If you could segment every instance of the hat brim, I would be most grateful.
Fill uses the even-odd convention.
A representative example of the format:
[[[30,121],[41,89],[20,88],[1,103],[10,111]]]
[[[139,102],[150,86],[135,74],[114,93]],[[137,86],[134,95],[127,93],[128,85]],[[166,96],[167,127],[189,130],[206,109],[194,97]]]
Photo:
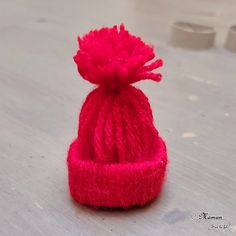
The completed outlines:
[[[70,192],[74,200],[80,203],[96,207],[107,207],[111,208],[116,207],[120,207],[124,208],[138,205],[142,206],[156,198],[161,191],[165,175],[167,163],[167,155],[166,146],[163,140],[159,136],[157,143],[158,149],[152,160],[144,161],[146,162],[128,163],[115,163],[110,164],[96,163],[92,161],[82,160],[79,159],[78,146],[78,139],[75,140],[70,146],[67,160]]]

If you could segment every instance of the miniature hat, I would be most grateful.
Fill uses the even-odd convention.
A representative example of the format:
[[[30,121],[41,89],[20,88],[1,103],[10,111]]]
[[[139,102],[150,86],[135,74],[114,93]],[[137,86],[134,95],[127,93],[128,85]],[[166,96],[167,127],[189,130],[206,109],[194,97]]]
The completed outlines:
[[[152,46],[146,44],[138,37],[131,35],[122,25],[118,27],[106,28],[91,31],[83,37],[78,39],[79,49],[73,60],[77,63],[78,71],[83,78],[97,86],[87,97],[82,107],[79,118],[78,136],[70,146],[67,159],[70,193],[77,202],[95,207],[104,207],[113,208],[118,207],[125,208],[138,205],[142,206],[156,198],[161,191],[165,175],[167,162],[167,153],[165,144],[154,126],[152,113],[148,99],[141,90],[131,85],[140,80],[150,79],[159,82],[162,74],[151,72],[163,65],[162,59],[158,59],[148,64],[155,56]]]

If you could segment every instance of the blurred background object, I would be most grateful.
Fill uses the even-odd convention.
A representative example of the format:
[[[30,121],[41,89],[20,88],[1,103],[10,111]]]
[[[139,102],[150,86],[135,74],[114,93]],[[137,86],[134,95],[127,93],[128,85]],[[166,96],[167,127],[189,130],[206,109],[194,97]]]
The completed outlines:
[[[214,41],[216,33],[213,27],[211,27],[204,25],[195,24],[187,22],[174,22],[171,27],[171,45],[178,47],[193,49],[199,50],[211,48],[214,44]]]
[[[230,51],[235,52],[236,52],[236,25],[232,26],[229,29],[227,37],[225,44],[225,48]]]

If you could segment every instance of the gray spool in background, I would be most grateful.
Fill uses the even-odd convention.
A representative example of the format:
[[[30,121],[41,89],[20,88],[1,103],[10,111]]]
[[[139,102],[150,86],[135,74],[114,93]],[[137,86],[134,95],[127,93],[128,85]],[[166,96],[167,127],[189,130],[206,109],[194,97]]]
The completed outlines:
[[[209,26],[201,25],[192,23],[184,22],[174,22],[171,27],[171,35],[170,42],[172,46],[186,48],[198,50],[210,48],[214,45],[215,33],[216,35],[214,28]]]
[[[236,25],[232,26],[231,26],[229,30],[225,44],[225,48],[230,51],[236,53]]]

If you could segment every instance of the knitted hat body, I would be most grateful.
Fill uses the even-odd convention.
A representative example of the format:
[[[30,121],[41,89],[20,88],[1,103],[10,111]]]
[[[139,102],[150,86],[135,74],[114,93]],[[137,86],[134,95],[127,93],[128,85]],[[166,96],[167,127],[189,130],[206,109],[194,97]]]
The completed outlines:
[[[161,58],[148,65],[144,64],[154,58],[153,48],[143,43],[141,39],[131,35],[121,25],[120,29],[116,27],[92,31],[79,40],[79,49],[74,59],[83,78],[98,85],[87,97],[82,107],[79,118],[78,136],[71,145],[68,154],[69,185],[71,194],[74,199],[82,204],[86,204],[96,207],[129,207],[135,205],[143,205],[157,197],[161,191],[166,169],[167,160],[166,147],[153,124],[152,112],[147,98],[142,91],[129,84],[145,79],[151,79],[155,81],[160,81],[161,75],[150,72],[163,64]]]

